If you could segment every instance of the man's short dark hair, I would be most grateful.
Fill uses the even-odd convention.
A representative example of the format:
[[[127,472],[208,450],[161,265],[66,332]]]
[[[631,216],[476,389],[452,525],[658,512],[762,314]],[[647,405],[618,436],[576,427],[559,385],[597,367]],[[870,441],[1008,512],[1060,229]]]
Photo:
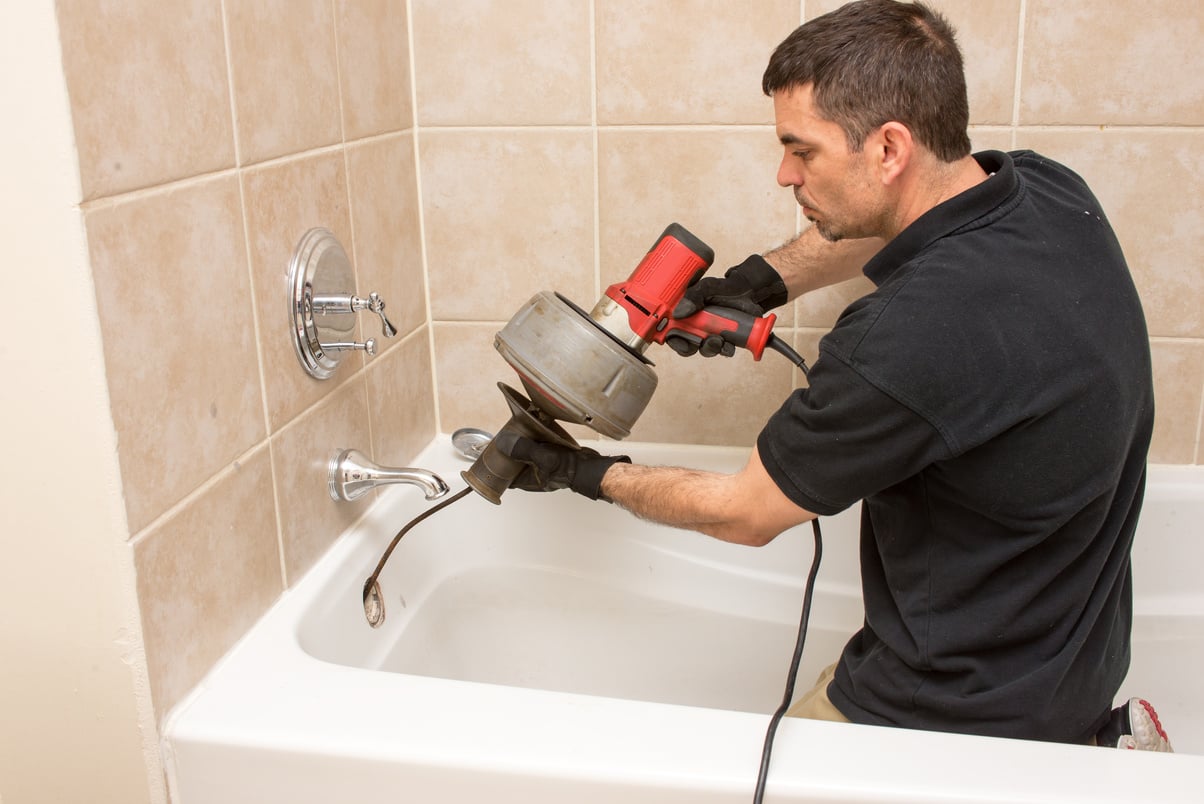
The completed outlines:
[[[952,26],[939,14],[920,2],[906,3],[889,0],[859,0],[802,24],[776,48],[764,73],[762,87],[767,96],[812,84],[813,100],[820,114],[844,128],[851,151],[861,148],[869,134],[889,120],[905,124],[916,140],[942,160],[950,163],[971,153],[968,132],[969,115],[963,61]]]

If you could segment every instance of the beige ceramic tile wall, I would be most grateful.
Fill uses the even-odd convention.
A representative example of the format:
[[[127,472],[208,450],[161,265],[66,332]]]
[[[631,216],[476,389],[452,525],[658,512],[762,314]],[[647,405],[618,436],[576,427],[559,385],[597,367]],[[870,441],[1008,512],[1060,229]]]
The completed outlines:
[[[325,496],[325,462],[337,447],[355,447],[384,463],[405,464],[433,437],[436,421],[417,191],[406,5],[393,0],[136,0],[115,4],[91,0],[61,0],[58,13],[80,160],[85,220],[94,274],[153,699],[162,715],[367,506],[334,503]],[[353,353],[334,380],[319,383],[303,373],[290,346],[285,283],[288,260],[300,235],[311,226],[329,227],[343,241],[357,269],[359,292],[380,291],[399,335],[381,339],[375,317],[362,321],[363,334],[376,334],[383,349],[371,362]]]
[[[553,288],[588,306],[611,280],[628,273],[667,222],[678,219],[715,247],[721,268],[792,236],[799,222],[792,197],[773,184],[777,157],[769,102],[758,91],[767,53],[801,20],[839,6],[838,0],[760,0],[753,6],[714,0],[255,0],[58,1],[79,152],[83,194],[155,701],[164,712],[285,586],[295,580],[363,506],[335,506],[322,499],[322,463],[335,446],[357,446],[385,462],[406,461],[440,428],[500,425],[506,412],[494,384],[515,379],[492,349],[492,334],[531,293]],[[1033,147],[1069,162],[1093,183],[1122,238],[1150,319],[1159,405],[1154,460],[1204,463],[1200,439],[1204,386],[1203,170],[1204,65],[1195,42],[1204,23],[1204,6],[1194,0],[1123,0],[1101,15],[1094,0],[933,0],[959,28],[966,55],[975,147]],[[353,254],[362,292],[379,288],[402,335],[366,365],[357,355],[334,383],[304,379],[285,339],[283,281],[286,258],[305,226],[333,228]],[[683,361],[655,346],[662,385],[633,438],[748,444],[769,412],[801,378],[779,358]],[[780,330],[813,358],[817,338],[865,284],[853,282],[800,301],[783,313]]]
[[[441,427],[498,426],[506,416],[493,384],[514,379],[492,348],[491,335],[530,294],[553,288],[588,306],[605,286],[629,272],[665,224],[677,219],[716,248],[721,268],[788,238],[799,223],[792,197],[773,183],[778,159],[770,103],[759,92],[760,75],[770,51],[799,21],[832,10],[843,0],[761,0],[754,7],[713,0],[559,2],[542,0],[468,4],[413,0],[417,118]],[[1120,233],[1150,318],[1159,404],[1153,459],[1165,462],[1204,461],[1200,436],[1204,398],[1203,249],[1204,178],[1198,157],[1204,113],[1204,64],[1193,42],[1204,22],[1204,6],[1191,0],[1111,3],[1105,15],[1092,0],[932,0],[957,26],[965,57],[975,148],[1038,148],[1071,163],[1093,183]],[[661,385],[633,438],[748,444],[786,386],[801,381],[776,355],[752,361],[681,361],[655,346],[649,355],[660,364]],[[864,279],[815,294],[783,311],[778,328],[811,349],[845,304],[868,287]]]

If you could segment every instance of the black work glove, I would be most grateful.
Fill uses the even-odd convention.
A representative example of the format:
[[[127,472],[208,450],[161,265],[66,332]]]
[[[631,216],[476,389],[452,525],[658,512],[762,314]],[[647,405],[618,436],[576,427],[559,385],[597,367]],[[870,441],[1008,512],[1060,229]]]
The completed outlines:
[[[552,491],[567,488],[590,499],[607,499],[601,496],[600,486],[606,471],[616,462],[631,463],[628,456],[604,456],[589,448],[574,448],[536,441],[505,429],[494,439],[499,452],[528,466],[511,482],[510,487],[528,491]]]
[[[727,270],[723,278],[705,277],[687,287],[684,295],[670,315],[676,319],[685,318],[710,305],[732,308],[761,317],[767,311],[786,303],[788,296],[784,282],[775,269],[759,255],[752,255],[743,262]],[[710,335],[698,343],[674,336],[668,337],[665,342],[679,354],[688,356],[698,353],[706,358],[720,354],[731,357],[736,348],[718,335]]]
[[[785,304],[788,299],[786,287],[781,277],[773,267],[759,255],[752,255],[743,262],[727,270],[723,278],[713,277],[704,277],[687,288],[684,295],[672,312],[672,317],[678,319],[688,317],[704,307],[713,305],[736,309],[759,317],[769,310]]]

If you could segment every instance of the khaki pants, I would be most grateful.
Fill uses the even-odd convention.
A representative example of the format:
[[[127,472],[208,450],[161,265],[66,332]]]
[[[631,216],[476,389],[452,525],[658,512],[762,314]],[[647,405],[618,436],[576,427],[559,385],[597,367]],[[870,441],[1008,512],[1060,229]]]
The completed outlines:
[[[845,723],[850,722],[831,702],[827,694],[827,688],[834,677],[836,662],[823,670],[816,681],[814,686],[795,701],[787,711],[786,716]]]
[[[832,704],[827,694],[827,688],[833,679],[836,666],[835,662],[823,670],[812,688],[798,697],[786,712],[786,716],[845,723],[851,722]],[[1093,736],[1087,744],[1093,746],[1098,745],[1097,739]]]

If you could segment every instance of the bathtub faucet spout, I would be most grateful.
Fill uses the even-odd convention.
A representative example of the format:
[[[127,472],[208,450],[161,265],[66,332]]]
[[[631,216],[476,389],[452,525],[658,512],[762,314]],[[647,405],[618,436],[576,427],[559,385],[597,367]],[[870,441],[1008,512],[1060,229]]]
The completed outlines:
[[[328,488],[331,498],[337,501],[353,501],[372,489],[382,485],[403,483],[418,486],[428,501],[444,497],[450,490],[445,481],[435,473],[419,468],[398,468],[382,466],[371,461],[362,453],[353,449],[341,449],[332,456],[328,464]]]

